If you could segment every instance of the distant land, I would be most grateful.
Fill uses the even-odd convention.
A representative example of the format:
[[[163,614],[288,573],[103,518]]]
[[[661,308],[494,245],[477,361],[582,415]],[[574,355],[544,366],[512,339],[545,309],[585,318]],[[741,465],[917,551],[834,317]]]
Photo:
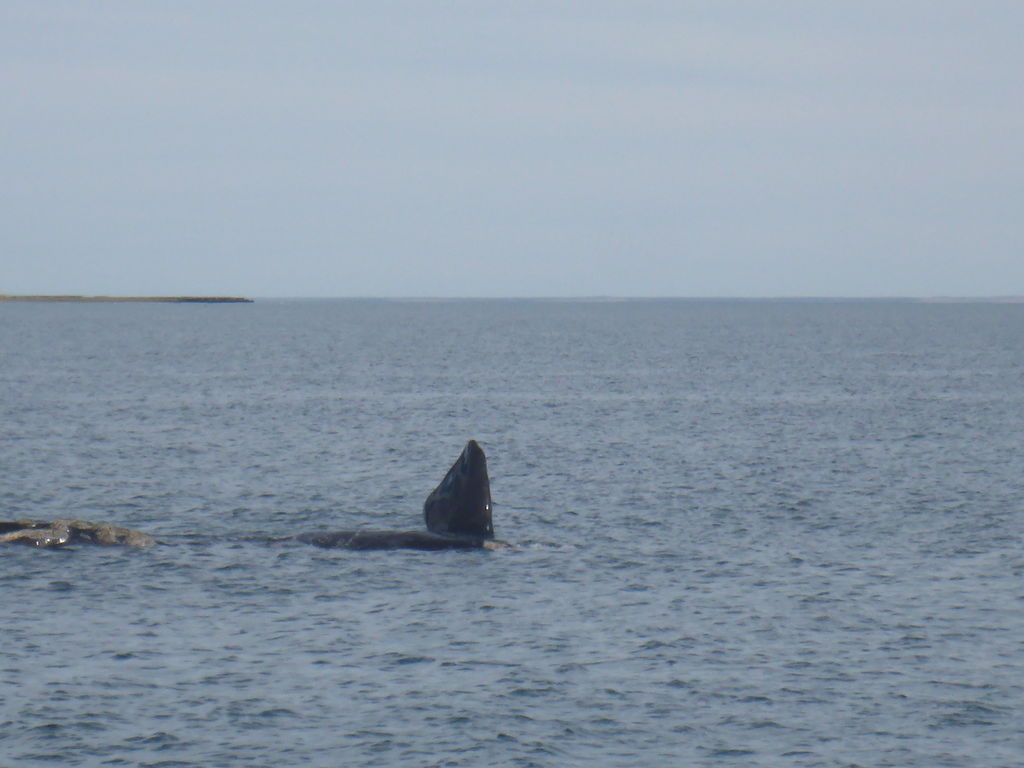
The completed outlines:
[[[129,296],[92,296],[70,295],[12,295],[0,294],[0,302],[57,302],[80,303],[121,303],[138,302],[161,303],[252,303],[254,299],[238,297],[214,296],[157,296],[151,297]]]

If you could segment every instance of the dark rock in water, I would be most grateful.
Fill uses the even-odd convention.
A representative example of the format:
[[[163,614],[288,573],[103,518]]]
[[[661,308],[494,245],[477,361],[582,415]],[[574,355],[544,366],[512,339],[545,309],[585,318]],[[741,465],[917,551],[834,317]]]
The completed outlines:
[[[147,547],[155,544],[156,540],[144,533],[133,529],[78,520],[58,520],[53,522],[27,521],[0,522],[0,543],[18,543],[36,547],[55,548],[69,544],[88,543],[109,546]]]
[[[492,507],[485,454],[475,440],[470,440],[459,457],[436,489],[429,495],[424,504],[424,518],[428,530],[434,533],[474,536],[484,538],[493,538]]]

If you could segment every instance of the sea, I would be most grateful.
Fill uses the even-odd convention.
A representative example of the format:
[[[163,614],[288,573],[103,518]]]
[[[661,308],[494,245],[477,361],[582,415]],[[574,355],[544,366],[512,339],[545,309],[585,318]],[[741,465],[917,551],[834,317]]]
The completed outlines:
[[[1024,305],[879,301],[260,300],[253,304],[0,304],[0,520],[76,518],[142,529],[162,543],[145,551],[80,545],[51,551],[13,545],[0,549],[0,767],[388,766],[586,768],[653,766],[1010,767],[1024,764]],[[499,551],[354,551],[321,549],[282,538],[304,531],[362,528],[423,530],[422,503],[471,438],[488,454],[496,536],[513,546]]]

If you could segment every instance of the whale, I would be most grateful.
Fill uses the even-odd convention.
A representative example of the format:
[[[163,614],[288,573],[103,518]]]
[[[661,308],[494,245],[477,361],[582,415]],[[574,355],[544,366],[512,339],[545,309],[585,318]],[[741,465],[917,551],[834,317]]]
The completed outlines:
[[[484,452],[476,440],[469,440],[459,456],[439,484],[427,497],[423,506],[423,519],[426,530],[343,530],[315,531],[271,540],[276,541],[294,541],[324,548],[339,548],[353,550],[382,550],[405,549],[429,551],[471,549],[502,549],[510,545],[494,538],[490,484]],[[63,519],[51,522],[30,520],[0,521],[0,544],[11,543],[55,550],[72,544],[90,544],[142,548],[161,543],[147,534],[133,529],[79,520]]]
[[[103,546],[150,547],[157,543],[154,538],[140,531],[128,528],[79,520],[63,519],[50,522],[30,520],[8,521],[0,521],[0,544],[9,543],[23,544],[41,548],[58,548],[71,544],[95,544]]]
[[[437,487],[428,495],[423,506],[423,515],[426,531],[374,530],[346,530],[302,533],[294,538],[298,541],[325,548],[341,548],[357,550],[410,549],[430,551],[460,549],[500,549],[509,545],[494,538],[489,477],[485,454],[478,443],[471,438]]]

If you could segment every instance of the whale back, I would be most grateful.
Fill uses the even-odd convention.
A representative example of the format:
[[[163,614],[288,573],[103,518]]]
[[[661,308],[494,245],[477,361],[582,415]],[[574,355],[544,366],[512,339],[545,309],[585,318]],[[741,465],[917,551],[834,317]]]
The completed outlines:
[[[424,517],[427,529],[432,533],[493,538],[492,508],[486,459],[483,451],[475,440],[470,440],[458,458],[439,485],[427,498],[424,504]]]

